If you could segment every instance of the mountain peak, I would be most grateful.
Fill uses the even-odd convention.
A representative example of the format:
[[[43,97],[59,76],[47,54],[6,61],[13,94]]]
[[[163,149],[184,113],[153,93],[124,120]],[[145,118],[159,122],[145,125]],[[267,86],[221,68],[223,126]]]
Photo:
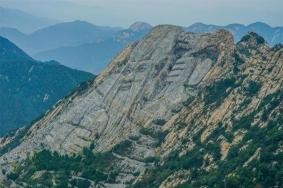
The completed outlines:
[[[207,186],[207,182],[202,182],[205,177],[210,185],[223,186],[223,179],[236,171],[225,168],[236,163],[240,171],[245,170],[251,175],[261,161],[253,156],[264,156],[280,149],[280,140],[268,135],[281,130],[283,120],[280,112],[282,104],[282,86],[279,90],[283,74],[278,71],[282,66],[280,51],[269,53],[269,49],[249,54],[254,61],[244,58],[247,49],[255,50],[253,46],[247,45],[234,46],[232,34],[224,29],[211,33],[199,33],[185,32],[181,26],[161,25],[153,28],[149,34],[137,43],[130,45],[117,56],[97,79],[83,85],[59,103],[41,119],[34,124],[18,145],[13,145],[0,158],[0,165],[8,174],[14,171],[13,164],[24,164],[21,173],[16,183],[34,182],[36,184],[46,177],[50,183],[54,178],[63,173],[67,175],[66,180],[82,178],[97,185],[106,185],[106,187],[117,187],[117,185],[139,187],[169,187],[186,183],[183,187],[188,187],[192,184],[196,187]],[[40,162],[40,167],[24,166],[26,164],[34,164],[34,161],[24,161],[31,159],[27,154],[43,151],[32,158],[37,159],[47,155],[45,149],[62,154],[78,154],[77,159],[57,163],[58,154],[50,161],[52,168],[47,167],[45,157]],[[247,181],[246,174],[240,173],[236,178],[243,178],[246,187],[255,179],[254,188],[260,180],[257,173]],[[242,42],[251,42],[262,43],[261,38],[255,33],[249,33]],[[93,172],[112,175],[103,177],[92,176]],[[37,178],[44,169],[51,176],[41,176]],[[245,159],[240,161],[239,152],[244,152]],[[272,146],[272,150],[266,152],[263,146]],[[239,70],[234,71],[241,62],[248,66],[239,66]],[[197,173],[200,177],[192,175],[192,168]],[[84,157],[94,153],[99,155],[91,157]],[[67,170],[63,169],[66,163],[70,166]],[[94,160],[85,162],[84,158],[90,158]],[[267,108],[269,100],[273,108]],[[217,174],[218,183],[212,177]],[[233,147],[236,139],[239,146]],[[214,169],[204,173],[204,169]],[[32,178],[25,179],[27,173]],[[265,164],[271,164],[268,159]],[[277,140],[271,143],[270,139]],[[249,165],[249,170],[244,166]],[[283,164],[278,160],[277,164]],[[268,63],[275,61],[279,63]],[[242,150],[246,145],[247,149]]]
[[[108,67],[95,83],[86,93],[77,97],[82,99],[75,105],[63,107],[67,117],[66,124],[62,124],[60,118],[53,124],[46,123],[52,130],[52,140],[39,139],[48,147],[53,147],[55,143],[63,144],[61,149],[57,150],[63,153],[72,153],[76,139],[72,139],[72,136],[76,136],[76,132],[83,133],[82,137],[88,136],[88,129],[94,134],[104,134],[104,137],[91,138],[98,143],[96,147],[103,151],[110,149],[114,144],[119,142],[129,134],[128,128],[139,129],[138,124],[132,124],[130,119],[134,118],[136,122],[143,122],[151,120],[158,115],[162,115],[167,116],[168,110],[186,98],[185,90],[183,89],[184,85],[196,86],[205,80],[202,80],[216,62],[220,55],[230,51],[230,45],[234,45],[230,40],[232,37],[229,32],[222,30],[209,34],[186,33],[182,27],[170,25],[161,25],[155,27],[146,37],[135,45],[124,50]],[[82,124],[85,126],[78,126],[76,131],[71,133],[75,135],[62,135],[69,131],[63,133],[55,131],[60,124],[60,129],[68,130],[73,128],[70,125]],[[68,144],[61,143],[58,139],[66,136]],[[87,118],[94,118],[100,120],[96,123],[87,121]],[[158,100],[156,107],[152,107],[148,102]],[[83,147],[88,145],[89,141],[80,143]],[[111,127],[115,127],[115,136],[112,131],[108,131]],[[83,102],[90,98],[96,99],[89,102]],[[88,116],[83,109],[90,109]],[[51,114],[47,114],[43,119],[48,119]],[[135,112],[130,111],[133,108],[138,108]],[[142,115],[136,117],[134,113],[139,113]],[[27,142],[31,141],[35,138],[31,137]],[[117,119],[125,119],[122,121],[117,122]],[[39,131],[45,131],[42,126]],[[22,151],[22,144],[18,149]],[[83,148],[77,148],[76,152]],[[98,108],[91,108],[96,105]],[[108,130],[102,133],[101,130]],[[59,105],[64,105],[65,101]],[[40,145],[30,147],[35,148]],[[72,114],[77,112],[76,116]],[[141,105],[139,109],[137,105]]]
[[[130,25],[129,29],[135,32],[146,31],[144,30],[149,30],[153,27],[151,25],[145,22],[137,22],[133,23],[132,25]]]

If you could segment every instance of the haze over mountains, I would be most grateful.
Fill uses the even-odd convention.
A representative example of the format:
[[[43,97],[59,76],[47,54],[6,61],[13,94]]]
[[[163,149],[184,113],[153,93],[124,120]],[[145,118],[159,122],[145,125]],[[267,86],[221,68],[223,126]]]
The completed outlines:
[[[79,84],[94,77],[89,73],[68,68],[56,62],[40,62],[33,59],[20,49],[8,40],[0,36],[0,109],[1,113],[0,120],[0,136],[6,134],[10,131],[27,125],[51,108],[57,101],[65,96],[78,86]]]
[[[33,57],[42,60],[48,60],[55,59],[67,66],[81,70],[88,71],[96,74],[100,73],[117,54],[130,43],[141,39],[151,30],[151,26],[148,24],[140,22],[136,22],[127,29],[120,30],[114,33],[106,39],[98,42],[93,42],[80,45],[76,46],[71,46],[61,47],[54,49],[41,52],[34,54]]]
[[[82,21],[74,21],[72,22],[60,23],[34,32],[28,35],[22,33],[15,29],[7,28],[0,28],[0,35],[6,37],[12,41],[33,56],[34,58],[42,60],[56,60],[69,67],[92,72],[97,74],[107,65],[112,58],[128,44],[143,37],[149,31],[151,27],[149,24],[137,22],[127,29],[99,26],[94,25],[90,23]]]
[[[151,30],[151,26],[149,24],[140,22],[135,23],[127,29],[112,27],[99,26],[83,21],[75,21],[69,22],[61,23],[40,29],[30,34],[25,34],[14,28],[0,28],[0,35],[4,36],[19,46],[34,58],[44,61],[54,60],[58,61],[64,65],[77,69],[91,72],[97,74],[106,67],[108,63],[112,60],[114,56],[118,53],[131,42],[136,41],[142,38]],[[245,34],[251,31],[255,32],[264,37],[267,42],[272,46],[283,42],[283,27],[272,27],[264,23],[257,22],[249,25],[233,24],[225,26],[210,25],[199,23],[197,23],[185,28],[186,31],[197,32],[213,32],[219,29],[225,29],[233,33],[236,42],[240,40]]]
[[[75,21],[69,22],[61,23],[40,29],[30,34],[24,34],[19,31],[14,31],[10,33],[9,28],[0,29],[4,31],[0,33],[2,35],[8,38],[12,41],[17,44],[26,51],[31,54],[34,54],[41,51],[49,50],[65,46],[74,46],[83,44],[87,43],[96,42],[102,41],[112,36],[118,29],[114,28],[100,26],[96,26],[90,23],[82,21]]]
[[[245,35],[249,32],[253,32],[257,33],[262,36],[266,40],[268,44],[272,46],[277,44],[279,43],[283,43],[283,27],[272,27],[267,24],[261,22],[258,22],[247,25],[237,24],[230,24],[225,26],[211,25],[200,23],[196,23],[186,28],[186,31],[203,33],[206,32],[215,32],[216,30],[223,29],[230,31],[233,35],[235,39],[235,42],[237,42]]]
[[[59,22],[51,19],[44,18],[40,18],[27,13],[16,9],[12,9],[8,8],[0,7],[0,27],[3,27],[16,28],[25,33],[29,33],[52,24]]]

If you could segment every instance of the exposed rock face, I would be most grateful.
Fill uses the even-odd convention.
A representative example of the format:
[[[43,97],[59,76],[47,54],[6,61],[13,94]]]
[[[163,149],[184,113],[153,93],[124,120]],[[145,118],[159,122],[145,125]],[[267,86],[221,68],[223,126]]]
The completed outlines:
[[[91,141],[95,141],[97,146],[97,151],[104,151],[110,149],[115,144],[124,139],[129,135],[137,132],[139,128],[138,124],[146,124],[153,120],[154,117],[166,117],[168,113],[169,109],[186,98],[188,94],[184,90],[184,84],[193,85],[198,84],[210,69],[216,59],[211,59],[204,54],[200,54],[201,58],[194,55],[204,49],[209,48],[220,51],[220,48],[231,48],[232,43],[232,37],[229,33],[222,31],[209,35],[193,34],[185,33],[179,27],[169,26],[159,26],[152,31],[144,40],[134,46],[130,46],[113,62],[118,62],[116,66],[110,65],[110,71],[106,69],[107,74],[102,73],[94,83],[80,95],[75,94],[60,104],[50,113],[45,116],[42,120],[35,124],[31,130],[31,134],[14,153],[19,152],[20,155],[29,148],[33,149],[42,146],[59,151],[63,153],[70,152],[78,152],[84,147],[89,145]],[[218,51],[213,56],[218,57]]]
[[[80,153],[84,147],[89,147],[90,143],[95,143],[94,152],[105,152],[111,150],[115,159],[108,165],[118,171],[115,182],[99,182],[108,187],[114,186],[123,187],[130,184],[145,186],[142,182],[147,180],[145,170],[153,167],[157,164],[146,160],[150,158],[160,157],[159,166],[165,163],[170,153],[176,151],[180,157],[199,147],[198,144],[215,143],[211,136],[222,122],[226,131],[231,132],[233,125],[232,120],[243,116],[257,107],[264,96],[277,91],[282,87],[282,48],[270,49],[262,41],[258,41],[257,35],[251,34],[243,41],[236,45],[233,44],[233,37],[229,32],[222,30],[209,34],[186,33],[180,27],[164,25],[155,27],[142,41],[129,46],[120,54],[113,61],[102,74],[84,88],[78,90],[58,104],[39,121],[33,125],[20,144],[0,158],[0,163],[3,168],[9,169],[11,163],[18,163],[26,158],[28,153],[45,149],[56,151],[62,154]],[[175,169],[174,174],[170,174],[160,182],[151,185],[165,187],[174,187],[192,179],[187,177],[191,173],[190,169]],[[221,144],[220,159],[225,160],[231,147],[241,141],[246,131],[235,132],[235,142],[232,142],[222,135],[217,136],[217,145]],[[217,167],[217,159],[212,154],[206,153],[203,158],[207,161],[200,169],[205,169],[209,172]],[[242,93],[243,88],[247,88],[250,80],[256,80],[261,83],[261,88],[247,97]],[[211,94],[215,92],[213,86],[223,79],[226,85],[218,88],[219,95]],[[127,151],[121,152],[111,149],[119,143],[123,143]],[[283,105],[281,100],[279,106],[273,109],[275,116]],[[250,101],[244,108],[242,104],[248,97]],[[240,60],[245,64],[240,65],[236,63]],[[200,141],[193,140],[196,136]],[[246,50],[245,54],[240,50]]]

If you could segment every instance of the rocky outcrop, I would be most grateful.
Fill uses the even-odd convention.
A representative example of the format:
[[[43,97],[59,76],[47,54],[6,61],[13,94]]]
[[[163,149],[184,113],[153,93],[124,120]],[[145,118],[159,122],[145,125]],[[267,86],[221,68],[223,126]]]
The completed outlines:
[[[262,98],[276,91],[282,87],[282,48],[271,49],[259,40],[255,34],[251,34],[238,44],[234,46],[232,36],[229,32],[222,30],[209,34],[200,34],[184,32],[181,27],[166,25],[156,27],[140,42],[130,45],[93,81],[88,83],[82,88],[60,102],[40,120],[34,124],[18,146],[13,148],[0,158],[0,165],[8,171],[12,170],[11,165],[25,160],[28,154],[45,149],[59,152],[61,154],[77,154],[94,143],[93,152],[98,153],[110,151],[115,159],[109,166],[117,172],[114,182],[99,182],[108,187],[114,186],[123,187],[130,184],[139,185],[148,180],[148,170],[165,164],[176,151],[179,157],[186,156],[189,152],[209,143],[219,146],[219,158],[209,153],[204,154],[200,169],[204,169],[209,172],[217,167],[217,160],[225,160],[232,145],[240,142],[243,137],[240,133],[236,134],[234,144],[227,135],[233,135],[233,127],[236,120],[246,115],[249,108],[254,109],[258,107]],[[168,175],[157,184],[163,187],[173,187],[193,179],[186,177],[191,171],[185,168]],[[224,132],[218,135],[217,130],[224,126]],[[255,80],[260,83],[260,89],[257,83],[250,84]],[[279,110],[276,106],[274,113]]]

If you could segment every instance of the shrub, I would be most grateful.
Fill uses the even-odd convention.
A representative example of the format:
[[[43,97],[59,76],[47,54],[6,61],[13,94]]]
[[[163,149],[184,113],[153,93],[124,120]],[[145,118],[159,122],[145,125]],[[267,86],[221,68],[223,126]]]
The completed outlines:
[[[278,105],[279,107],[281,100],[282,102],[283,97],[282,93],[280,91],[278,92],[277,92],[273,94],[267,96],[263,99],[261,104],[260,105],[259,109],[264,108],[261,118],[262,121],[267,121],[269,116],[273,109],[274,110]]]
[[[214,158],[217,160],[219,160],[221,157],[221,151],[220,147],[218,143],[208,143],[206,146],[206,150],[212,153]]]
[[[141,136],[135,135],[130,135],[129,138],[130,139],[134,141],[138,141],[140,137]]]
[[[194,99],[195,98],[191,96],[189,97],[183,102],[182,101],[183,106],[187,107],[191,104]]]
[[[234,130],[242,128],[249,129],[251,125],[254,120],[255,113],[251,113],[251,114],[241,117],[241,119],[239,120],[235,120],[233,124]]]
[[[235,65],[234,63],[235,67],[236,67],[245,63],[245,61],[240,57],[238,53],[235,53],[234,55],[235,61]]]
[[[229,151],[227,157],[227,159],[232,159],[238,156],[239,149],[239,145],[235,145],[233,146],[229,149]]]
[[[29,185],[33,185],[37,187],[37,185],[41,185],[41,187],[52,187],[52,182],[56,181],[55,182],[57,187],[68,187],[68,182],[72,183],[79,187],[81,185],[87,185],[89,181],[79,182],[75,180],[70,182],[69,180],[74,173],[81,177],[98,182],[102,181],[106,181],[108,177],[104,172],[111,173],[111,170],[107,169],[109,165],[113,160],[113,156],[111,152],[100,153],[98,154],[94,154],[91,149],[94,146],[90,146],[90,148],[84,148],[82,153],[79,155],[68,156],[66,155],[59,155],[58,153],[45,150],[35,153],[33,157],[28,159],[25,163],[26,166],[20,167],[24,169],[23,176],[21,180]],[[35,179],[31,178],[34,173],[42,170],[47,172],[39,178]]]
[[[256,38],[257,44],[264,44],[265,43],[265,39],[262,37],[258,35],[257,36]]]
[[[151,134],[153,130],[149,128],[142,127],[139,132],[142,134],[146,135],[150,135]]]
[[[158,162],[159,160],[159,158],[155,157],[148,157],[144,159],[144,162],[149,163]]]
[[[164,125],[166,122],[166,120],[159,118],[154,120],[153,119],[153,123],[157,125]]]
[[[215,103],[217,105],[221,103],[228,95],[229,94],[227,91],[228,88],[235,88],[237,87],[236,83],[235,85],[236,79],[232,77],[233,78],[229,78],[217,81],[212,85],[207,87],[205,92],[204,101],[206,105]]]
[[[226,180],[226,186],[230,188],[238,188],[241,183],[240,179],[239,177],[235,175],[230,175],[232,176],[228,176],[225,180]]]
[[[184,122],[177,122],[175,125],[177,130],[179,130],[186,127],[188,124]]]
[[[125,153],[131,148],[132,142],[128,140],[125,140],[121,142],[115,146],[114,145],[113,151],[117,153],[121,154]]]
[[[261,86],[261,83],[260,83],[256,81],[251,81],[247,84],[249,85],[245,88],[245,93],[246,95],[252,97],[250,96],[254,96],[257,95],[260,90]]]
[[[180,112],[182,108],[181,107],[178,107],[174,108],[170,111],[173,113],[179,113]]]
[[[251,36],[249,35],[245,35],[245,37],[244,35],[240,41],[241,42],[248,42],[246,41],[250,40]]]
[[[8,174],[5,176],[9,179],[14,181],[18,179],[19,175],[19,174],[12,172]]]
[[[76,186],[79,188],[86,188],[90,187],[91,184],[90,183],[88,180],[76,179],[75,179],[71,181],[71,185]]]
[[[187,183],[183,183],[175,187],[178,188],[193,188],[195,187],[190,184],[191,183],[185,182]]]

